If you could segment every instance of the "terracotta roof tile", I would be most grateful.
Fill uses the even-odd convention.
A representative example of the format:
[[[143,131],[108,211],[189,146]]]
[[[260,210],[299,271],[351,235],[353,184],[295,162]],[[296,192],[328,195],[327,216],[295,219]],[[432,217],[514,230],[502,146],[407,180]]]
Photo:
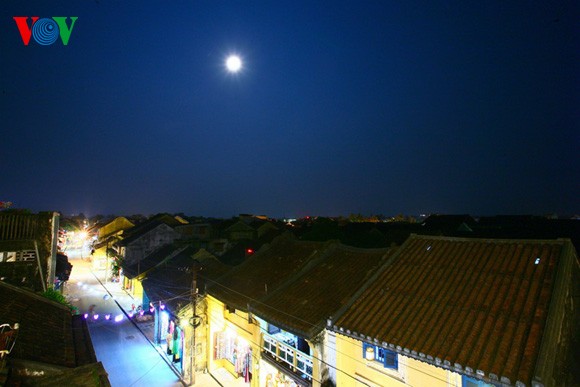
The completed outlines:
[[[288,281],[274,293],[265,298],[259,303],[251,303],[252,311],[284,329],[304,337],[309,338],[321,331],[326,324],[326,319],[345,305],[359,288],[391,253],[395,249],[359,249],[336,244],[329,247],[319,258],[312,262],[293,278]]]
[[[455,364],[507,378],[513,383],[519,380],[529,385],[532,378],[548,313],[558,263],[563,250],[563,241],[486,240],[412,236],[399,250],[391,263],[387,265],[334,324],[343,331],[358,332],[382,342],[392,344],[448,362],[453,368]]]
[[[289,278],[301,270],[305,265],[316,257],[324,247],[325,243],[321,242],[315,242],[295,241],[287,237],[279,237],[270,245],[256,253],[241,264],[235,267],[208,287],[208,293],[214,296],[225,303],[240,309],[247,309],[247,304],[252,301],[257,300],[274,291]]]
[[[11,353],[12,357],[37,361],[61,366],[72,367],[77,365],[74,345],[72,317],[70,310],[64,306],[25,289],[18,288],[4,283],[0,281],[0,299],[4,301],[0,303],[0,322],[12,325],[18,322],[20,327],[17,341]]]

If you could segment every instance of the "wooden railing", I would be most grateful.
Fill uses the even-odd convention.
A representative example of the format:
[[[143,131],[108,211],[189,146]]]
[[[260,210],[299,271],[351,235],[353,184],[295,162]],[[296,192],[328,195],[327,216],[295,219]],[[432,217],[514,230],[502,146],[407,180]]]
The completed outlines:
[[[306,375],[310,380],[312,377],[312,357],[288,345],[265,333],[263,333],[262,344],[264,351],[272,356],[276,359],[286,364],[291,370]]]

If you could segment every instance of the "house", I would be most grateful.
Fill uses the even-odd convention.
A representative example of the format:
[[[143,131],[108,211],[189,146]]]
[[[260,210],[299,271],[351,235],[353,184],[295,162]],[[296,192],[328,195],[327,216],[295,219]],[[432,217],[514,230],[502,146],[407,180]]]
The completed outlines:
[[[182,224],[182,223],[165,214],[160,214],[124,232],[124,238],[113,245],[113,251],[115,263],[113,276],[120,275],[119,268],[124,270],[133,266],[158,249],[179,239],[181,234],[173,228]],[[124,286],[131,289],[130,279],[123,278]]]
[[[12,336],[6,359],[2,359],[3,368],[0,373],[0,377],[6,378],[2,385],[45,386],[65,385],[86,386],[110,386],[106,372],[101,363],[97,362],[86,322],[80,315],[73,315],[67,307],[24,288],[16,287],[0,281],[0,324],[11,329],[3,329],[0,337],[6,339],[8,334]]]
[[[337,242],[320,242],[298,241],[284,234],[218,279],[208,288],[206,297],[209,335],[209,344],[214,350],[207,354],[207,370],[225,385],[241,379],[252,385],[263,385],[276,379],[300,386],[318,385],[328,374],[326,357],[333,357],[326,351],[325,332],[326,318],[340,309],[391,253],[390,249],[359,249],[342,245]]]
[[[5,211],[0,214],[0,277],[3,281],[37,291],[47,290],[45,288],[54,286],[57,261],[57,253],[59,222],[59,214],[55,212],[42,212],[35,214]]]
[[[138,302],[145,308],[150,303],[146,293],[144,293],[142,283],[143,279],[147,277],[150,271],[164,262],[171,259],[189,247],[174,243],[170,243],[162,246],[152,252],[142,259],[131,264],[123,264],[124,287],[134,298]]]
[[[260,322],[262,354],[260,364],[260,379],[273,379],[290,376],[297,385],[307,385],[301,374],[299,363],[302,356],[312,361],[311,377],[313,386],[328,381],[331,370],[328,365],[333,363],[336,354],[327,350],[329,344],[325,329],[328,317],[339,311],[356,292],[361,284],[365,283],[372,275],[393,253],[396,249],[364,249],[347,246],[336,242],[327,243],[323,252],[312,260],[297,274],[292,276],[274,291],[256,302],[249,302],[249,313]],[[297,350],[291,361],[287,355]]]
[[[258,385],[260,368],[262,331],[260,321],[250,314],[249,303],[255,300],[259,300],[282,285],[291,275],[296,274],[324,249],[325,242],[299,242],[286,236],[277,238],[270,246],[261,250],[226,274],[208,287],[205,299],[207,310],[208,347],[214,350],[206,354],[208,371],[224,385],[232,384],[241,377],[252,385]],[[301,358],[300,368],[307,378],[312,374],[311,357]],[[296,349],[291,353],[296,355]],[[245,366],[239,362],[244,362]]]
[[[154,321],[153,334],[149,339],[167,353],[168,361],[172,361],[181,374],[184,380],[191,379],[192,364],[195,364],[195,369],[199,371],[206,369],[206,362],[203,354],[208,353],[206,334],[206,329],[195,329],[204,319],[204,326],[207,322],[206,306],[203,299],[199,298],[198,294],[202,293],[207,283],[213,281],[227,272],[229,267],[220,262],[216,257],[203,249],[199,250],[196,246],[186,246],[147,272],[142,281],[145,296],[154,313]],[[176,336],[168,340],[168,333]],[[191,357],[192,353],[196,354],[193,363]],[[195,336],[195,346],[191,340]],[[203,289],[195,293],[194,289]],[[196,350],[192,351],[194,345]]]
[[[97,242],[93,245],[92,260],[94,270],[102,269],[109,270],[113,255],[116,254],[112,250],[112,246],[123,239],[123,235],[124,231],[133,228],[134,224],[125,217],[117,217],[110,222],[100,227],[97,234],[98,236]]]
[[[437,214],[428,216],[421,224],[425,229],[424,233],[435,235],[444,235],[448,236],[458,234],[463,234],[463,235],[471,233],[477,227],[477,223],[475,219],[469,215],[466,214],[462,215],[442,215]]]
[[[578,281],[578,258],[570,240],[513,240],[437,237],[412,235],[343,309],[328,320],[329,350],[336,353],[336,362],[331,364],[331,380],[337,385],[402,386],[558,386],[565,385],[566,356],[577,314],[572,298],[572,285]]]

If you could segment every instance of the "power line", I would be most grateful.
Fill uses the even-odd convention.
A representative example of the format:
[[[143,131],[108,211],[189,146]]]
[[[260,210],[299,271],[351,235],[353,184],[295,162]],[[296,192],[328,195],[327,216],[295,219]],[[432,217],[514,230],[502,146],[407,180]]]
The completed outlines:
[[[213,279],[207,277],[202,274],[198,274],[198,276],[204,278],[205,280],[236,294],[246,299],[251,302],[262,305],[294,319],[302,322],[312,327],[318,326],[308,321],[262,302],[227,286]],[[330,346],[326,343],[322,342],[323,346],[362,365],[367,366],[365,362],[359,359],[353,357]],[[448,383],[448,381],[409,365],[405,362],[405,367],[413,370],[443,382]],[[364,383],[346,372],[339,369],[332,365],[327,363],[321,359],[317,358],[315,359],[337,370],[362,383]],[[354,344],[362,351],[363,347],[362,340],[354,340],[358,343]],[[184,290],[184,294],[189,294],[190,289],[183,287],[177,287],[175,288]],[[382,373],[384,375],[395,380],[400,380],[394,376]],[[402,354],[396,353],[399,355],[411,358]],[[159,281],[159,283],[168,283],[164,281]],[[247,313],[252,313],[249,309]],[[259,347],[262,346],[255,344]],[[322,328],[323,331],[326,328]],[[362,344],[358,344],[359,341]],[[337,334],[341,333],[335,332]]]

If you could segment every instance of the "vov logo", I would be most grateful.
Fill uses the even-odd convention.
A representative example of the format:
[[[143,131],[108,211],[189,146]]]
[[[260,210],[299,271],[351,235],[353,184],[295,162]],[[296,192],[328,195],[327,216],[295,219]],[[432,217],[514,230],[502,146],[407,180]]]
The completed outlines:
[[[40,18],[36,16],[29,17],[32,21],[29,27],[28,16],[20,17],[13,17],[20,33],[22,40],[25,46],[28,46],[32,35],[37,44],[43,45],[51,45],[55,43],[59,36],[60,36],[63,45],[68,45],[70,37],[76,21],[79,17],[70,17],[70,27],[68,26],[66,21],[69,17]]]

